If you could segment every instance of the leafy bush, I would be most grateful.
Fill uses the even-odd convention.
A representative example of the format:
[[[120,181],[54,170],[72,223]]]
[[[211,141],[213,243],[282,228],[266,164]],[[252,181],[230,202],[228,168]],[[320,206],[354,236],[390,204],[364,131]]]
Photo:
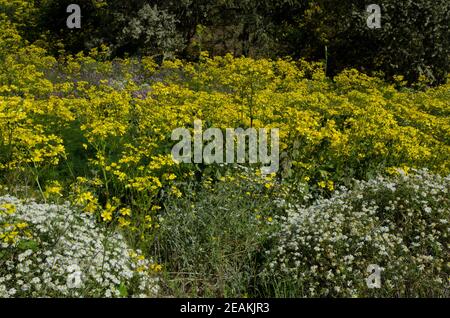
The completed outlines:
[[[40,204],[33,202],[22,202],[13,197],[5,196],[0,198],[0,297],[86,297],[155,296],[158,291],[158,281],[154,273],[159,267],[128,248],[122,236],[113,230],[100,228],[91,216],[75,210],[68,205]]]
[[[411,82],[417,81],[421,76],[428,78],[428,81],[437,84],[445,82],[450,68],[450,30],[448,22],[450,18],[450,3],[445,0],[432,1],[424,0],[409,0],[405,1],[387,0],[381,0],[376,2],[381,8],[381,29],[369,29],[366,22],[369,15],[366,10],[367,1],[339,0],[308,1],[308,9],[297,17],[298,27],[293,26],[288,40],[298,56],[315,59],[325,59],[325,46],[328,47],[329,74],[336,74],[347,68],[356,68],[370,72],[381,71],[391,78],[395,75],[403,75]]]
[[[102,1],[79,0],[83,15],[82,29],[74,32],[66,27],[66,7],[72,3],[68,0],[22,1],[24,0],[0,1],[0,8],[19,28],[23,36],[32,42],[36,41],[56,54],[61,53],[61,45],[73,53],[99,47],[105,44],[112,48],[112,56],[137,55],[144,54],[166,56],[179,55],[197,59],[201,50],[207,50],[213,54],[223,55],[231,51],[237,55],[271,58],[286,55],[314,60],[327,60],[328,75],[335,75],[348,68],[355,68],[370,74],[381,71],[391,80],[397,75],[403,75],[410,83],[425,79],[433,85],[444,83],[450,70],[450,29],[448,23],[450,16],[450,6],[447,0],[409,0],[405,1],[381,0],[377,2],[381,9],[381,29],[371,29],[366,25],[369,14],[366,10],[368,2],[361,0],[315,0],[301,1],[285,0],[205,1],[201,0],[165,1],[130,0],[126,2],[118,0]]]
[[[163,10],[159,10],[156,6],[152,7],[146,3],[140,10],[125,22],[126,25],[118,39],[117,47],[122,51],[127,51],[129,50],[136,51],[141,54],[157,55],[158,54],[163,56],[163,58],[171,56],[173,57],[178,50],[180,50],[182,40],[176,29],[176,22],[174,16]]]
[[[283,296],[328,296],[351,297],[359,296],[418,297],[426,296],[449,297],[448,281],[449,269],[448,246],[450,207],[450,176],[445,178],[431,174],[426,169],[408,174],[401,172],[397,176],[388,178],[378,177],[366,182],[357,182],[351,190],[343,188],[336,191],[330,199],[322,199],[307,207],[292,205],[288,211],[288,216],[280,219],[281,229],[276,235],[275,246],[270,253],[272,260],[268,265],[267,273],[276,288],[274,292],[281,291]],[[370,264],[377,264],[382,268],[380,289],[368,289],[366,279],[369,275],[367,269]]]

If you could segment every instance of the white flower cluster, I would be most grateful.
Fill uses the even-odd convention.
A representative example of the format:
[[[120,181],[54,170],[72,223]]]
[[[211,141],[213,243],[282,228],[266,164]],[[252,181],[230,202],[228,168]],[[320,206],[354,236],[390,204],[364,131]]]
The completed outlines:
[[[0,235],[3,234],[4,240],[0,240],[0,297],[116,297],[127,296],[154,297],[158,291],[158,279],[150,272],[151,263],[138,255],[139,251],[131,251],[120,234],[100,229],[91,216],[74,210],[68,205],[39,204],[34,202],[25,203],[13,197],[5,196],[0,198],[0,206],[14,207],[14,212],[0,211]],[[16,230],[13,237],[11,230],[23,227],[23,231]],[[11,238],[8,243],[8,232]]]
[[[450,179],[431,174],[425,170],[417,171],[411,174],[400,173],[396,176],[388,178],[379,177],[367,182],[358,181],[351,190],[341,188],[329,199],[321,199],[308,207],[291,205],[287,217],[280,219],[280,230],[275,236],[277,244],[269,253],[270,261],[266,273],[280,280],[295,282],[299,296],[449,296],[449,253]],[[369,289],[365,281],[369,275],[367,269],[369,264],[377,264],[382,268],[381,277],[381,289]]]

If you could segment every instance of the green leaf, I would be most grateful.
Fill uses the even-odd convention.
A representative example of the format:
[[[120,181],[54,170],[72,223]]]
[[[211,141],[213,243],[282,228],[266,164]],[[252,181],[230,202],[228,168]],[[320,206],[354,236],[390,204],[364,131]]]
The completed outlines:
[[[123,297],[128,297],[128,293],[127,288],[124,283],[121,283],[121,284],[118,289],[120,293],[120,296]]]
[[[38,248],[39,243],[33,240],[21,240],[18,244],[18,248],[22,250],[29,250],[36,251]]]

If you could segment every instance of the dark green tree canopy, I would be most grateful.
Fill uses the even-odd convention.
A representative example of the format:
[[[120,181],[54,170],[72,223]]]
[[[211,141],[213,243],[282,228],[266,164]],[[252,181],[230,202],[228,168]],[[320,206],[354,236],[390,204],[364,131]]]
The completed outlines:
[[[347,67],[354,67],[366,72],[382,72],[389,78],[395,75],[404,75],[411,84],[422,75],[435,85],[445,81],[450,70],[450,2],[446,0],[380,0],[376,2],[381,8],[381,29],[370,29],[366,22],[369,14],[365,8],[373,1],[361,0],[171,0],[76,0],[82,9],[82,29],[71,30],[66,27],[66,8],[74,0],[34,0],[35,11],[29,20],[29,25],[23,28],[24,36],[33,41],[44,36],[48,43],[63,43],[66,50],[73,53],[105,44],[110,47],[113,56],[130,55],[146,55],[167,57],[177,55],[184,58],[195,59],[201,50],[208,50],[213,56],[230,52],[236,55],[273,58],[289,55],[295,58],[304,58],[312,60],[327,60],[327,73],[332,76]],[[2,10],[10,14],[10,7]]]

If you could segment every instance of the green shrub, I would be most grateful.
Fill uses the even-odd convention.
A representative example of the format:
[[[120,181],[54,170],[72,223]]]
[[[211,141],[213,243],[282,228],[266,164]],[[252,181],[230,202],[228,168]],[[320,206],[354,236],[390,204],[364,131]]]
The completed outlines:
[[[389,77],[400,74],[405,76],[411,82],[416,81],[422,75],[434,84],[445,82],[450,68],[450,30],[448,21],[450,20],[450,3],[445,0],[430,1],[426,0],[409,0],[405,1],[387,0],[382,0],[374,2],[381,7],[381,29],[370,29],[367,25],[368,13],[365,8],[370,2],[359,0],[318,0],[308,1],[309,7],[305,12],[298,16],[298,27],[292,27],[290,35],[286,41],[291,44],[291,52],[303,57],[325,59],[325,46],[328,46],[328,69],[330,74],[336,74],[348,67],[355,67],[367,71],[382,71]]]

